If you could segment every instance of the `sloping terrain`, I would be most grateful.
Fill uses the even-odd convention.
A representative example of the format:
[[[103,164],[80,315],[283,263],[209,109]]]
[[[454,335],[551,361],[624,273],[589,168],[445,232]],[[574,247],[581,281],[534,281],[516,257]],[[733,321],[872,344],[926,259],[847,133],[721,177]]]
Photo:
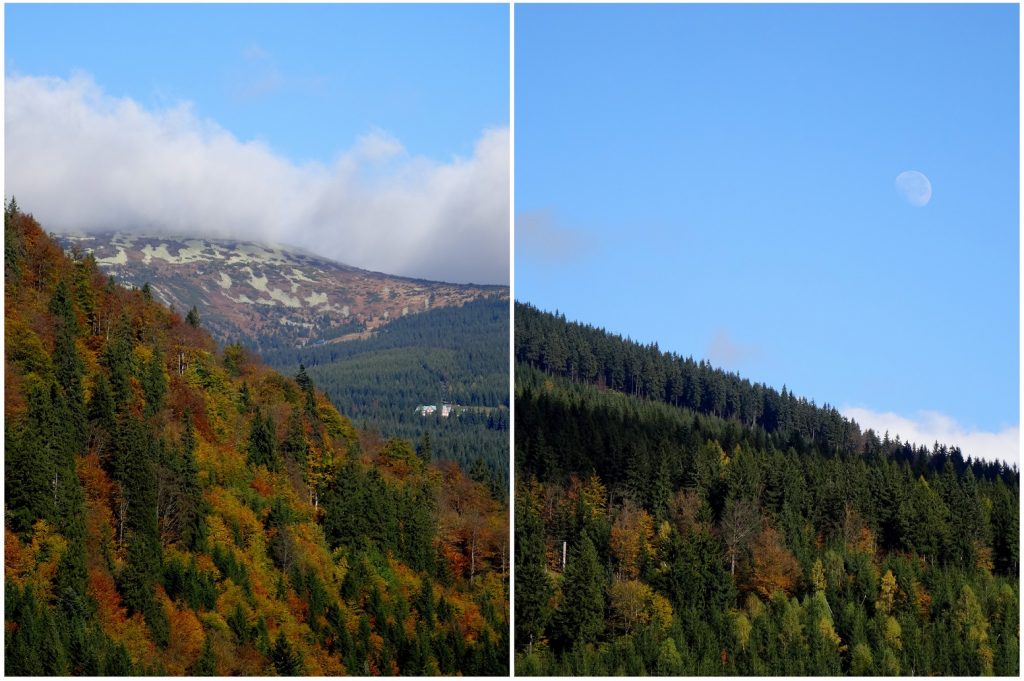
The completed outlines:
[[[264,353],[266,362],[292,375],[303,366],[341,411],[359,426],[417,442],[421,449],[427,442],[433,458],[456,462],[465,470],[507,497],[509,474],[509,302],[491,297],[456,307],[440,308],[398,320],[377,331],[371,338]],[[422,405],[437,405],[437,412],[425,415],[416,409]],[[449,416],[442,415],[441,404],[456,405]]]
[[[515,587],[516,675],[822,676],[827,675],[1019,675],[1019,470],[1015,467],[967,458],[953,443],[926,448],[864,431],[835,410],[675,355],[519,304],[515,315],[516,537]]]
[[[362,270],[286,247],[246,242],[183,237],[179,238],[112,233],[81,235],[62,235],[57,238],[63,247],[93,253],[99,267],[122,283],[140,288],[149,282],[153,297],[183,314],[196,305],[205,326],[219,343],[237,341],[260,352],[363,337],[399,318],[436,308],[457,306],[485,297],[508,297],[508,287],[452,284],[411,279]]]
[[[190,322],[156,301],[151,291],[112,284],[91,258],[66,256],[33,219],[11,204],[5,209],[5,673],[12,675],[202,675],[467,674],[508,675],[507,508],[454,465],[430,465],[408,442],[359,431],[331,405],[304,371],[289,379],[268,368],[237,345],[220,348],[195,318]]]
[[[359,270],[292,249],[255,243],[106,234],[57,237],[66,251],[93,256],[99,270],[139,289],[148,284],[149,295],[184,314],[195,305],[202,325],[222,344],[237,343],[255,350],[270,366],[294,376],[302,363],[338,408],[362,427],[389,437],[402,437],[427,446],[434,460],[454,462],[506,496],[508,477],[508,351],[509,303],[508,288],[467,286],[407,279]],[[417,405],[450,402],[473,408],[452,418],[419,416]]]

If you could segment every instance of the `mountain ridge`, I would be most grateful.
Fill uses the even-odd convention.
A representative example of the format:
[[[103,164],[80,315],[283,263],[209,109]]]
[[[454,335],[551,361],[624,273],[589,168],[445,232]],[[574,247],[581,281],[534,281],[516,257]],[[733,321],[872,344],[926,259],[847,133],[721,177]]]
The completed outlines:
[[[527,303],[515,301],[515,360],[546,371],[640,397],[644,397],[718,417],[736,419],[745,426],[762,428],[769,433],[782,432],[801,441],[798,447],[815,446],[824,453],[855,452],[880,439],[881,435],[870,428],[865,429],[827,402],[820,405],[789,390],[785,385],[780,389],[745,378],[736,372],[714,367],[707,361],[660,350],[657,343],[644,344],[587,323],[566,320],[564,315],[543,311]],[[985,468],[1018,475],[1018,467],[1002,460],[992,461],[964,453],[956,443],[913,443],[919,448],[937,448],[962,462],[966,460]]]
[[[460,306],[480,298],[508,297],[507,286],[438,282],[365,270],[285,245],[235,239],[100,232],[87,234],[55,234],[63,249],[91,252],[101,270],[138,289],[148,283],[153,295],[163,303],[184,311],[196,306],[206,326],[220,343],[238,341],[258,351],[366,338],[395,319],[438,307]]]

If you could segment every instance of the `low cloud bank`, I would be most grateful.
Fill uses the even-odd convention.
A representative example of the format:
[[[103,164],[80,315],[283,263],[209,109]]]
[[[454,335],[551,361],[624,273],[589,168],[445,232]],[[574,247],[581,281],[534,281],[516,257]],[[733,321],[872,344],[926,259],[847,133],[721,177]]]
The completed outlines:
[[[162,111],[147,110],[131,99],[109,96],[86,74],[69,79],[21,76],[6,78],[6,197],[14,196],[51,231],[126,231],[271,241],[298,246],[351,265],[394,274],[457,282],[509,283],[508,232],[509,198],[509,136],[507,128],[485,130],[476,142],[472,157],[442,161],[409,155],[399,141],[381,131],[372,131],[329,163],[295,164],[259,141],[242,141],[213,121],[200,119],[187,103]]]
[[[902,440],[931,448],[936,443],[959,447],[965,456],[993,461],[999,460],[1011,465],[1019,465],[1019,428],[1015,426],[1006,428],[997,432],[990,432],[968,429],[949,416],[933,411],[920,411],[914,419],[891,412],[879,412],[859,407],[845,407],[840,411],[843,415],[856,421],[864,431],[871,427],[881,438],[887,430],[893,440],[898,434]]]

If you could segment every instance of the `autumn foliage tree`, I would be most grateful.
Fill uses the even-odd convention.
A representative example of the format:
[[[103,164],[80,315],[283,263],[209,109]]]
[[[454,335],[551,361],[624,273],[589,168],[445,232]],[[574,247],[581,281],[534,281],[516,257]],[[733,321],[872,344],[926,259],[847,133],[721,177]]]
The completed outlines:
[[[618,515],[611,529],[609,548],[617,562],[619,575],[625,579],[635,579],[639,573],[642,560],[653,557],[654,547],[653,543],[654,535],[653,519],[645,510],[637,508],[628,502]]]
[[[301,373],[297,380],[276,374],[238,347],[221,351],[198,323],[198,311],[190,321],[159,305],[145,290],[126,289],[97,271],[95,260],[78,252],[66,257],[35,221],[12,203],[5,209],[5,670],[14,675],[217,675],[410,673],[508,675],[506,507],[463,472],[425,464],[406,441],[383,442],[360,434]],[[467,560],[467,571],[453,571],[439,549],[449,540]],[[440,534],[440,518],[454,514],[459,519],[454,538]],[[441,493],[447,482],[460,491],[458,499]]]
[[[800,574],[800,568],[792,553],[787,549],[779,533],[772,526],[766,526],[758,536],[752,545],[751,585],[761,596],[767,598],[778,592],[789,594],[794,591]]]
[[[515,315],[517,510],[530,510],[516,525],[516,548],[545,558],[517,564],[516,617],[530,623],[528,632],[517,628],[516,670],[524,675],[776,675],[799,676],[904,674],[961,675],[1019,674],[1018,473],[1016,467],[972,459],[953,445],[918,446],[860,428],[833,409],[678,356],[519,304]],[[578,552],[586,536],[597,554],[592,599],[605,603],[600,623],[583,615]],[[566,541],[571,551],[563,574],[561,553]],[[668,626],[655,625],[662,611]]]

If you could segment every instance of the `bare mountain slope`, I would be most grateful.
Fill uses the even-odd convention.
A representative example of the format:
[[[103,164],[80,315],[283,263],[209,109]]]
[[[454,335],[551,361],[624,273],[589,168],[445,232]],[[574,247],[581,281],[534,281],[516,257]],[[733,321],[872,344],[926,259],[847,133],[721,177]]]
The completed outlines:
[[[155,298],[184,312],[196,305],[204,325],[220,342],[237,341],[262,351],[364,337],[396,318],[438,307],[459,306],[477,299],[496,296],[507,300],[508,287],[450,284],[405,278],[361,270],[288,247],[247,242],[184,237],[162,237],[112,233],[56,236],[65,249],[77,248],[94,253],[100,267],[123,283],[141,287],[148,282]]]

